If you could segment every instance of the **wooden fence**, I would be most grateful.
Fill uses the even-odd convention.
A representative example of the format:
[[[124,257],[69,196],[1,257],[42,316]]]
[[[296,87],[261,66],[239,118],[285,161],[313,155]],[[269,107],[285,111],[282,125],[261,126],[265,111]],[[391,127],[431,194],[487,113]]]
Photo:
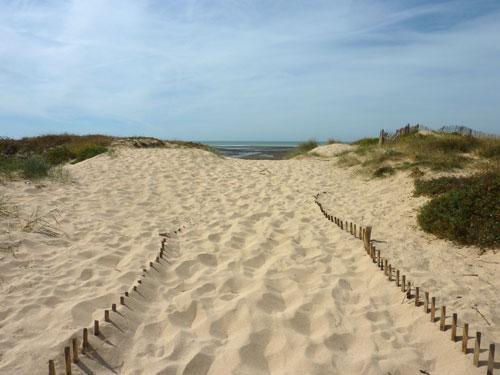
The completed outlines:
[[[417,286],[412,287],[410,279],[405,274],[400,274],[400,270],[386,258],[382,256],[381,251],[376,249],[371,241],[372,227],[358,225],[329,214],[318,200],[319,194],[315,195],[315,202],[323,214],[329,221],[333,222],[342,230],[346,231],[355,237],[363,241],[363,246],[366,253],[371,259],[374,264],[383,272],[389,282],[394,282],[396,287],[400,288],[401,292],[406,294],[407,299],[414,299],[414,306],[417,307],[423,306],[423,312],[430,315],[430,322],[439,322],[438,328],[443,332],[447,330],[446,321],[446,305],[440,306],[439,318],[436,318],[437,306],[435,297],[430,298],[429,291],[424,291],[422,300],[421,289]],[[474,366],[479,367],[482,362],[479,361],[481,349],[481,332],[477,331],[475,334],[475,338],[472,361]],[[468,354],[468,340],[471,338],[468,323],[464,322],[461,329],[462,333],[461,342],[461,350],[464,354]],[[495,343],[490,343],[488,353],[487,366],[486,375],[493,375],[495,348]],[[452,316],[450,337],[452,342],[457,342],[458,318],[458,314],[453,312]]]

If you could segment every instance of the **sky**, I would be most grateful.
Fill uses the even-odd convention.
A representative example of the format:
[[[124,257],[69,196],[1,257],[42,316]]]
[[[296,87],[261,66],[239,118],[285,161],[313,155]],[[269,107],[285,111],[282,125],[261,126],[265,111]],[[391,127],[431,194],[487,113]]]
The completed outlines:
[[[419,123],[434,128],[446,125],[463,125],[489,133],[500,133],[500,0],[455,0],[451,1],[407,0],[268,0],[183,0],[179,1],[143,0],[0,0],[0,136],[17,137],[63,132],[81,134],[144,135],[170,139],[201,140],[250,140],[289,141],[332,138],[346,140],[378,135],[380,129],[393,130],[409,123]]]

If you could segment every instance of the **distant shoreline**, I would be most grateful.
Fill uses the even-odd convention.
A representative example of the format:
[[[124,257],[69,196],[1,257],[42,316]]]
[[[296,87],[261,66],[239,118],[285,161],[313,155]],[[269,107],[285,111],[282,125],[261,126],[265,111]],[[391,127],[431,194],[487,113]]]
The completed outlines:
[[[203,142],[219,151],[224,156],[243,159],[276,160],[284,159],[288,153],[296,148],[299,142],[247,142],[243,141],[225,142]]]

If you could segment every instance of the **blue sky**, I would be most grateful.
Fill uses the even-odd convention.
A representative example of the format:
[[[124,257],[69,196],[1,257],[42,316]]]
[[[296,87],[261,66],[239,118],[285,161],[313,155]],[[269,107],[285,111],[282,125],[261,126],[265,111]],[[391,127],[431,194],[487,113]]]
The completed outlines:
[[[363,0],[345,1],[283,0],[171,1],[149,0],[35,0],[0,0],[0,136],[16,137],[56,132],[146,135],[168,138],[203,140],[292,140],[338,138],[345,140],[377,134],[380,128],[394,129],[408,123],[422,123],[428,126],[463,125],[487,132],[500,133],[500,1],[429,1]]]

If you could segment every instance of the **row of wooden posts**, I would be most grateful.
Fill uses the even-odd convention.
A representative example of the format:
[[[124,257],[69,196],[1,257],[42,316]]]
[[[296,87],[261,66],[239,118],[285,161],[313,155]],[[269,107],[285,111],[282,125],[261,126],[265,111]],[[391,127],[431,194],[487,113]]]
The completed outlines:
[[[316,196],[316,203],[326,218],[334,223],[344,230],[363,241],[365,251],[376,265],[382,270],[389,281],[395,281],[396,286],[401,288],[401,292],[405,293],[408,299],[414,297],[414,302],[416,307],[421,306],[420,293],[420,288],[415,286],[413,294],[410,280],[406,280],[406,275],[400,275],[400,270],[391,265],[388,259],[381,256],[381,251],[376,249],[371,240],[372,226],[360,226],[331,215],[324,209],[321,203],[317,200],[318,196]],[[425,314],[430,313],[430,321],[435,323],[436,317],[436,297],[429,298],[429,292],[425,290],[423,304]],[[477,331],[476,334],[473,355],[473,365],[479,368],[479,361],[481,342],[481,332]],[[489,351],[487,365],[487,375],[493,375],[495,348],[495,343],[489,344]],[[467,355],[469,334],[469,324],[464,322],[462,330],[462,342],[461,351]],[[458,316],[456,312],[452,314],[451,334],[451,340],[456,343],[457,340]],[[442,332],[446,330],[446,306],[440,306],[439,324],[439,328]]]
[[[83,328],[81,341],[76,337],[71,338],[68,346],[64,347],[64,357],[65,375],[72,375],[72,364],[78,364],[80,360],[79,358],[80,354],[84,355],[88,352],[90,352],[91,347],[89,343],[89,328]],[[156,264],[157,263],[166,256],[166,244],[165,246],[166,239],[164,238],[161,242],[160,250],[155,260]],[[116,303],[111,304],[111,311],[108,309],[104,309],[104,322],[111,322],[110,315],[111,312],[118,312]],[[56,364],[54,358],[48,361],[48,371],[49,375],[56,375]],[[94,320],[93,329],[93,336],[100,336],[100,320]],[[127,291],[119,298],[120,302],[120,305],[126,305],[126,298],[130,297],[130,293]],[[141,278],[137,282],[138,285],[134,285],[132,289],[134,292],[137,291],[139,285],[143,283]],[[154,269],[154,262],[149,262],[150,269]],[[144,274],[141,276],[145,277],[148,270],[144,267],[143,270]],[[174,231],[175,234],[178,231]]]

